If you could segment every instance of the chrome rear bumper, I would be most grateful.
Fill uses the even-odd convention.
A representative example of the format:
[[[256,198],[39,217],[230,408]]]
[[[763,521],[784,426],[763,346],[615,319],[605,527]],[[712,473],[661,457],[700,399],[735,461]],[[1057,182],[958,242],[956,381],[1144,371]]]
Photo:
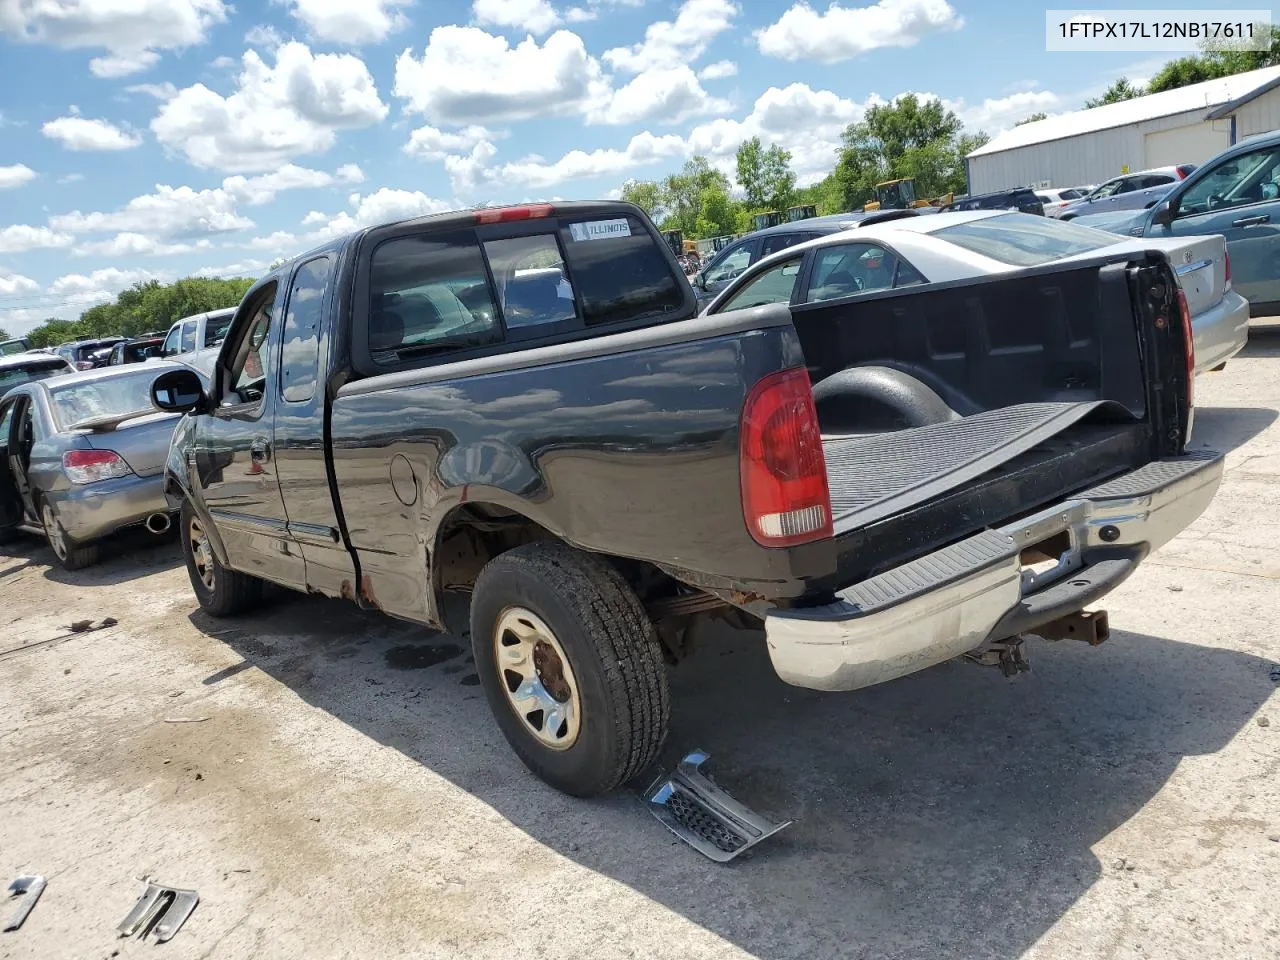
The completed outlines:
[[[852,690],[900,677],[975,649],[989,639],[1002,639],[1034,628],[1092,603],[1123,581],[1146,555],[1177,535],[1205,510],[1220,484],[1224,465],[1220,453],[1199,453],[1151,463],[1002,528],[983,532],[842,591],[834,603],[818,607],[772,610],[765,618],[767,645],[776,672],[789,684],[823,690]],[[1021,554],[1025,547],[1053,543],[1057,565],[1037,573],[1023,566]]]

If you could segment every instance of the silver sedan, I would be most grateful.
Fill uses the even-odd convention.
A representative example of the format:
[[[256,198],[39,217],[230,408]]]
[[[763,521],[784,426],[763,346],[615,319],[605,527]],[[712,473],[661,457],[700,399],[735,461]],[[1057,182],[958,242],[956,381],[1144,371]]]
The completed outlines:
[[[171,521],[163,490],[163,468],[178,415],[155,410],[150,399],[150,387],[157,375],[184,365],[151,360],[143,364],[73,373],[19,385],[0,400],[0,541],[11,538],[20,528],[44,533],[59,561],[66,569],[78,569],[96,562],[101,539],[124,528],[143,525],[153,533],[164,533]]]

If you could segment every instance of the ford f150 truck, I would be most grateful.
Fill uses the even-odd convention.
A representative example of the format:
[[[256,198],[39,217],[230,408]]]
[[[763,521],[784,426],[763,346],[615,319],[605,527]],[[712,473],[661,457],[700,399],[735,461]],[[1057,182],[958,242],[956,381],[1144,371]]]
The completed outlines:
[[[761,627],[774,667],[788,684],[844,692],[895,678],[966,653],[1002,657],[1027,632],[1098,637],[1102,626],[1081,613],[1202,512],[1221,481],[1221,457],[1183,451],[1191,422],[1192,353],[1186,307],[1164,255],[1139,251],[979,281],[946,283],[789,307],[783,303],[697,318],[693,292],[659,233],[634,205],[583,202],[460,211],[362,230],[280,266],[250,289],[234,318],[207,391],[189,370],[158,376],[151,395],[159,408],[183,411],[165,470],[194,592],[210,615],[231,615],[257,604],[263,581],[336,597],[435,628],[445,628],[444,595],[470,593],[470,635],[480,679],[499,726],[519,757],[544,780],[574,795],[595,795],[631,778],[652,762],[665,736],[669,707],[665,664],[682,658],[707,617]]]

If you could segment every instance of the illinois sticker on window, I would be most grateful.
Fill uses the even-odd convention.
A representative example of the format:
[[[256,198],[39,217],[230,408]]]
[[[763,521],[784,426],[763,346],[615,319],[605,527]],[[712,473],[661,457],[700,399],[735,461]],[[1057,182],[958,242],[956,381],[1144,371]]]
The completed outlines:
[[[619,218],[610,220],[590,221],[569,224],[572,240],[577,241],[596,240],[632,236],[627,218]]]

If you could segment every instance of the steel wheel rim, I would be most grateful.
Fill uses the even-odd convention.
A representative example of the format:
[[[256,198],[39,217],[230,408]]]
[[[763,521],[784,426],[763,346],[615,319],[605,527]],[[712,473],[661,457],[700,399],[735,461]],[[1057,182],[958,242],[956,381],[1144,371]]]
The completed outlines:
[[[559,640],[544,621],[525,607],[509,607],[499,617],[493,634],[494,654],[499,683],[511,708],[528,732],[542,745],[557,751],[570,749],[577,740],[581,725],[581,698],[578,685],[568,658]]]
[[[42,519],[48,541],[56,556],[61,560],[65,560],[67,553],[67,547],[65,534],[53,513],[48,503],[41,504]]]
[[[201,581],[211,593],[214,588],[214,582],[213,559],[207,536],[198,520],[193,517],[190,521],[188,527],[190,546],[194,566]]]

